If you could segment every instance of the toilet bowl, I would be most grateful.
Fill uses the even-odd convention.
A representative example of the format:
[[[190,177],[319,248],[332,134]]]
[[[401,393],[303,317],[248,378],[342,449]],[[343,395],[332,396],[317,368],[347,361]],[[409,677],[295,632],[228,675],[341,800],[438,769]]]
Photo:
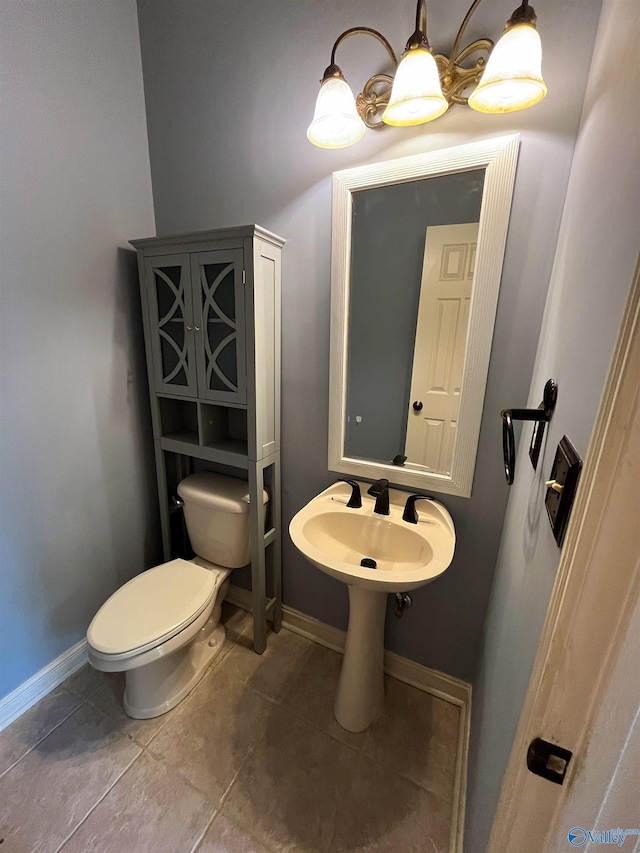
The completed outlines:
[[[133,718],[145,719],[161,715],[172,709],[192,690],[221,651],[225,641],[224,627],[220,623],[221,605],[230,583],[231,570],[247,564],[249,557],[248,495],[246,482],[210,472],[202,472],[188,477],[178,485],[178,492],[184,503],[185,520],[193,549],[198,555],[193,560],[175,559],[141,573],[116,591],[97,612],[87,631],[88,659],[94,668],[108,672],[125,671],[124,706],[126,713]],[[263,497],[265,505],[269,497],[265,491]]]

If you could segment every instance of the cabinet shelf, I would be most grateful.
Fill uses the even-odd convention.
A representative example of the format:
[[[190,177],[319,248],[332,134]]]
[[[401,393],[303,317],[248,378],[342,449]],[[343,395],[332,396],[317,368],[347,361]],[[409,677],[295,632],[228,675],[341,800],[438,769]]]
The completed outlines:
[[[248,469],[247,443],[231,439],[224,440],[215,446],[204,447],[195,442],[185,441],[172,437],[166,436],[161,438],[159,442],[162,450],[179,454],[190,457],[226,465],[244,470]]]
[[[163,439],[169,440],[169,441],[192,445],[195,447],[199,447],[199,440],[197,432],[186,430],[181,430],[163,435]]]

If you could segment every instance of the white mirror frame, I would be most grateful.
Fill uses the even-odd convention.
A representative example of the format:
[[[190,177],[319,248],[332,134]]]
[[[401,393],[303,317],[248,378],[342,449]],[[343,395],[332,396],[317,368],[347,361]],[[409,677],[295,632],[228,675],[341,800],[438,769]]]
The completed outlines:
[[[331,300],[331,337],[328,464],[331,471],[367,479],[387,478],[392,484],[466,497],[471,494],[493,334],[519,146],[519,135],[515,134],[441,150],[336,172],[333,177]],[[346,405],[351,230],[353,193],[366,189],[476,169],[486,167],[479,225],[478,244],[472,292],[457,434],[451,474],[440,474],[351,457],[344,455]]]

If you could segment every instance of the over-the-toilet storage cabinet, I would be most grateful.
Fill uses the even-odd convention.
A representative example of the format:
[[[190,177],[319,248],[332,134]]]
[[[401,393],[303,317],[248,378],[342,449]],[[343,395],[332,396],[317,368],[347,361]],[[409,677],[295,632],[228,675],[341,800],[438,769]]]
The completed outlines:
[[[166,561],[179,554],[182,525],[175,522],[176,507],[173,501],[178,480],[195,468],[205,467],[248,479],[250,502],[252,604],[255,650],[260,653],[265,650],[267,618],[278,631],[281,623],[280,458],[280,262],[283,239],[255,225],[251,225],[169,237],[134,240],[130,243],[137,249],[164,552]],[[271,498],[266,512],[261,497],[265,485]],[[267,598],[267,563],[272,587]]]

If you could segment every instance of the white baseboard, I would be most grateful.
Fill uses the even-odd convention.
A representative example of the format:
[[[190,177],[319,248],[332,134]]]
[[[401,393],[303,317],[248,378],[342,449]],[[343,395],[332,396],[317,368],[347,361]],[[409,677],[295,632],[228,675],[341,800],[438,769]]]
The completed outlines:
[[[467,766],[469,745],[472,689],[469,683],[429,668],[385,650],[384,667],[386,674],[460,707],[460,720],[456,766],[453,812],[455,818],[452,822],[450,849],[456,853],[462,853],[467,783]],[[340,653],[344,652],[346,632],[324,623],[283,604],[282,613],[282,624],[286,628]],[[225,599],[242,609],[252,611],[252,595],[250,591],[235,585],[230,585]]]
[[[87,647],[86,640],[82,640],[66,651],[5,697],[0,700],[0,732],[42,698],[58,686],[83,665],[87,659]]]

